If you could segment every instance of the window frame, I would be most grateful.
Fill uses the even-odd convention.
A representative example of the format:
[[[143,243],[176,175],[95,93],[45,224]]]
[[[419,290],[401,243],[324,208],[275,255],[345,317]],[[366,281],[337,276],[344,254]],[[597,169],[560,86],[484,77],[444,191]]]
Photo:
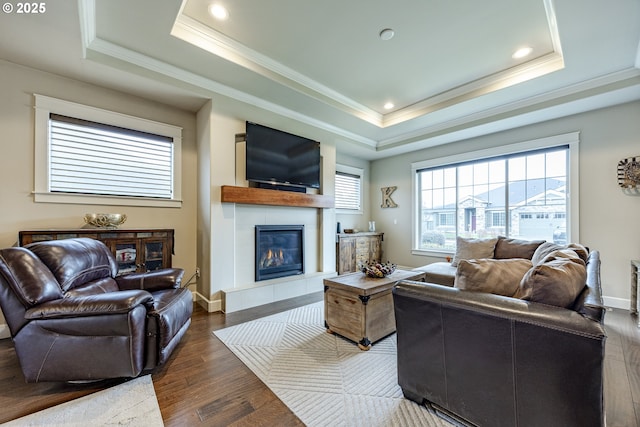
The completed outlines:
[[[34,201],[38,203],[57,203],[160,207],[182,207],[181,191],[182,185],[182,128],[167,124],[54,98],[34,93],[35,101],[35,154]],[[51,113],[128,129],[165,136],[173,139],[173,193],[171,199],[163,199],[148,197],[109,195],[98,195],[74,193],[55,193],[50,191],[50,162],[49,119]]]
[[[457,163],[477,161],[488,158],[523,153],[534,150],[547,149],[564,145],[569,147],[568,154],[567,177],[570,185],[567,191],[567,241],[579,241],[579,146],[580,132],[576,131],[542,138],[464,153],[411,163],[412,181],[412,232],[411,251],[413,255],[439,257],[443,258],[452,254],[451,250],[420,249],[420,237],[419,192],[418,171],[422,169],[442,167]]]
[[[364,170],[360,168],[339,164],[336,164],[336,169],[335,174],[341,173],[345,174],[358,176],[360,181],[360,192],[359,196],[360,200],[360,210],[352,209],[335,208],[337,214],[347,214],[360,215],[364,214],[364,181],[363,177],[364,173]]]

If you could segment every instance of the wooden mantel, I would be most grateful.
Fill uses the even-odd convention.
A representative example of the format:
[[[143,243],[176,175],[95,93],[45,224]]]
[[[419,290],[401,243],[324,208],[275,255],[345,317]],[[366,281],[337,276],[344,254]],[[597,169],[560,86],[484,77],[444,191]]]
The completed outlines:
[[[319,208],[334,208],[334,198],[330,196],[266,189],[248,187],[226,186],[221,186],[221,202],[226,203],[236,203],[265,205],[298,207]]]

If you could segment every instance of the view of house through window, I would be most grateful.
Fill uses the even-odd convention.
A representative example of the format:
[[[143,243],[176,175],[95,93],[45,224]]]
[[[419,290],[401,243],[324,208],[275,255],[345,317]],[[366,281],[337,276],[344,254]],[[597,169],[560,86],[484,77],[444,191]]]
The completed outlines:
[[[419,236],[418,249],[447,251],[455,249],[456,236],[479,238],[501,236],[532,240],[537,238],[566,244],[567,214],[567,195],[568,181],[567,170],[569,147],[564,146],[438,167],[417,170],[419,218]]]

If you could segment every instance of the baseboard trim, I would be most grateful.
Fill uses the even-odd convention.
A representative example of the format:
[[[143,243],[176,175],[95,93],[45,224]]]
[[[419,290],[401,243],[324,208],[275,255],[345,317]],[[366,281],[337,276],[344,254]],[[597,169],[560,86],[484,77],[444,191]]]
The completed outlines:
[[[0,324],[0,339],[4,339],[12,337],[11,336],[9,328],[7,324]]]
[[[603,296],[603,299],[605,306],[613,308],[628,310],[630,309],[630,299],[619,298],[615,297],[611,297]]]
[[[194,301],[202,307],[208,312],[215,312],[222,311],[222,300],[210,300],[198,292],[196,291],[194,294]]]

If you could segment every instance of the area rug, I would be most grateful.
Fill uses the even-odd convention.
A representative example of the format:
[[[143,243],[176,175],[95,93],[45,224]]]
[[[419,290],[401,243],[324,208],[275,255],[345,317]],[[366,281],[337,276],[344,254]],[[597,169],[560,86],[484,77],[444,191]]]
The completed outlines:
[[[396,338],[394,334],[374,344],[369,351],[362,351],[353,343],[341,337],[327,333],[324,327],[323,303],[320,302],[223,329],[214,331],[215,335],[245,364],[309,427],[333,426],[380,426],[451,427],[451,425],[424,407],[404,398],[397,383],[396,360]]]
[[[152,381],[151,376],[147,375],[47,409],[29,415],[6,423],[1,426],[18,426],[23,427],[30,426],[63,427],[112,426],[134,426],[149,427],[164,426]]]

